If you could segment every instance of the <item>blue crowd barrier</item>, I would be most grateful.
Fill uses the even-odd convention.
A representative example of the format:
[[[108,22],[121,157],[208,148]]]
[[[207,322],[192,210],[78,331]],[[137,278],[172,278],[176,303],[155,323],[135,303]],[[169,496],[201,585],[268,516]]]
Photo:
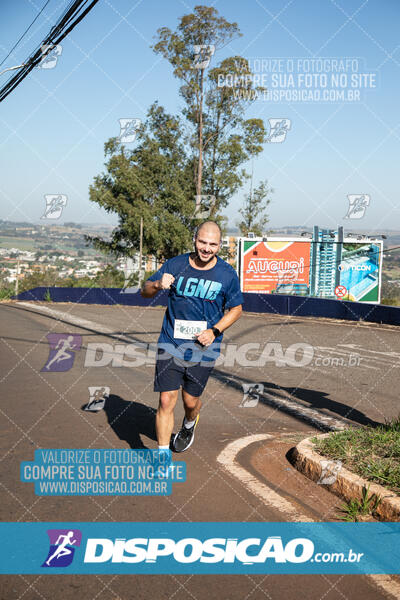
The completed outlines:
[[[294,316],[310,316],[396,325],[400,325],[400,307],[307,297],[292,296],[273,294],[264,294],[244,293],[244,310],[248,312],[265,313],[271,313]],[[133,293],[127,293],[118,288],[74,288],[52,287],[38,287],[21,293],[17,296],[17,300],[34,301],[42,301],[47,299],[49,294],[52,302],[70,302],[88,304],[147,306],[167,306],[168,291],[162,291],[152,298],[143,298],[139,292]]]
[[[123,305],[146,306],[166,306],[168,293],[162,290],[155,298],[144,298],[138,293],[126,293],[122,292],[121,288],[84,288],[42,287],[35,288],[18,294],[17,300],[34,301],[42,301],[47,299],[47,294],[49,294],[52,302],[70,302],[86,304],[96,304],[111,305],[118,304]]]

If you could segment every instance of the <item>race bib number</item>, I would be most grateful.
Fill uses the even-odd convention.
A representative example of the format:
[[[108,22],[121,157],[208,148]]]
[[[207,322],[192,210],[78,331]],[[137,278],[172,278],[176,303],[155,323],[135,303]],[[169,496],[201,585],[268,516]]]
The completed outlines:
[[[174,338],[179,339],[187,339],[192,340],[196,339],[196,334],[197,334],[207,329],[207,321],[195,321],[175,319],[174,330]]]

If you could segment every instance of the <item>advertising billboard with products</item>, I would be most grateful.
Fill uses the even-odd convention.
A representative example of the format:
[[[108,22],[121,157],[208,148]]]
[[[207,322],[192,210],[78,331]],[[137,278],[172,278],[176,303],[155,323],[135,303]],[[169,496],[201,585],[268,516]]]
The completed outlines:
[[[344,242],[341,262],[339,263],[338,268],[340,275],[340,283],[347,291],[342,299],[354,301],[375,302],[380,302],[381,272],[382,250],[382,241],[374,242],[364,243]]]
[[[278,238],[270,241],[254,240],[242,238],[240,242],[242,247],[241,252],[241,259],[240,278],[243,292],[269,293],[284,293],[295,286],[298,291],[305,291],[307,296],[309,291],[309,279],[310,241]]]
[[[314,228],[313,238],[276,237],[272,238],[240,238],[238,245],[238,269],[242,292],[298,295],[333,299],[379,303],[380,298],[382,250],[382,241],[362,238],[356,241],[352,238],[344,238],[341,231],[335,232]]]

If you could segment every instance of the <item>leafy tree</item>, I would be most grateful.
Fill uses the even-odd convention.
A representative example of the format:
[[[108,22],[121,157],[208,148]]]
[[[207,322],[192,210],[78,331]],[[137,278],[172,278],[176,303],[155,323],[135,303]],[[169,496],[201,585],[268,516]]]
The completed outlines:
[[[381,293],[382,299],[380,303],[393,306],[400,306],[400,289],[397,285],[392,283],[383,277]]]
[[[43,271],[34,271],[31,273],[26,274],[23,278],[19,280],[19,292],[34,289],[35,287],[48,286],[53,286],[58,285],[59,276],[57,271],[53,269],[46,269]]]
[[[6,274],[3,270],[0,273],[0,300],[4,300],[10,298],[14,293],[15,285],[11,282],[9,282]]]
[[[274,190],[268,186],[267,180],[260,182],[259,186],[252,190],[245,196],[245,200],[243,206],[239,211],[243,218],[241,222],[238,222],[238,226],[242,235],[247,236],[249,231],[254,232],[256,236],[261,236],[268,221],[268,217],[265,213],[266,208],[270,204],[271,200],[269,196]]]
[[[124,281],[124,273],[111,265],[107,265],[104,271],[98,273],[92,281],[91,285],[94,287],[123,287]]]
[[[154,103],[149,110],[147,119],[137,134],[138,146],[129,152],[117,138],[111,138],[105,145],[105,155],[110,158],[106,164],[107,172],[95,177],[94,184],[90,186],[89,195],[90,200],[102,206],[108,212],[116,212],[119,216],[119,224],[113,231],[108,241],[99,237],[84,236],[98,249],[118,256],[122,255],[133,256],[139,249],[140,221],[143,217],[143,253],[167,258],[183,252],[190,246],[194,207],[193,198],[194,191],[189,169],[191,169],[182,143],[183,131],[179,118],[167,114],[163,108]]]
[[[158,40],[153,49],[171,63],[174,75],[181,81],[180,94],[186,104],[183,112],[188,126],[186,139],[191,157],[196,195],[213,195],[216,201],[210,215],[213,219],[220,208],[226,206],[230,197],[243,183],[247,174],[238,168],[251,157],[261,152],[266,135],[262,119],[245,119],[244,114],[249,102],[255,99],[256,95],[242,92],[255,92],[247,59],[237,56],[225,59],[220,65],[206,72],[212,48],[217,51],[241,34],[237,23],[230,23],[218,15],[218,11],[212,7],[196,6],[193,13],[182,17],[176,31],[164,27],[158,30]],[[197,52],[199,46],[205,47],[203,56]]]
[[[143,254],[153,254],[159,259],[171,257],[191,249],[192,230],[199,221],[195,214],[194,195],[215,196],[215,203],[211,206],[210,218],[221,221],[220,211],[249,176],[243,168],[244,163],[261,151],[266,137],[263,121],[259,119],[245,119],[245,110],[254,97],[243,92],[254,92],[254,88],[248,62],[239,56],[227,58],[206,73],[207,61],[198,60],[200,47],[220,49],[241,34],[237,24],[228,22],[212,7],[196,6],[193,13],[182,17],[175,33],[167,28],[160,28],[154,51],[164,56],[173,66],[175,76],[181,81],[180,94],[186,104],[180,117],[167,114],[164,108],[155,103],[150,107],[146,120],[137,133],[135,149],[129,151],[118,138],[112,138],[105,143],[106,173],[96,176],[89,190],[89,198],[109,212],[119,214],[119,223],[108,239],[86,235],[85,239],[99,250],[119,256],[133,256],[139,249],[140,222],[143,217]],[[235,76],[234,87],[229,81]]]

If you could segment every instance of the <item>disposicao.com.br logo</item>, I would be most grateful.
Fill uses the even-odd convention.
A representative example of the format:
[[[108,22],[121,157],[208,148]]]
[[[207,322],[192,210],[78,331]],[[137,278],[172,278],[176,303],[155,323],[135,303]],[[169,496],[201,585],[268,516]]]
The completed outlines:
[[[206,563],[210,564],[233,563],[245,565],[250,565],[271,563],[297,565],[303,563],[360,563],[364,553],[355,552],[351,548],[346,552],[315,552],[314,542],[308,538],[293,538],[284,543],[281,536],[270,536],[266,539],[258,538],[246,538],[241,540],[233,538],[210,538],[203,540],[196,538],[185,538],[178,540],[167,538],[98,539],[92,538],[87,541],[84,563],[103,563],[111,561],[113,563],[156,563],[166,558],[180,564]]]
[[[81,574],[162,574],[166,573],[221,574],[247,573],[296,574],[379,574],[400,574],[400,522],[361,523],[272,522],[126,522],[35,523],[30,522],[0,523],[0,536],[8,541],[0,552],[0,574],[51,574],[58,573]]]
[[[264,541],[260,538],[249,538],[241,540],[230,538],[211,538],[203,540],[195,538],[184,538],[176,541],[169,538],[138,538],[100,539],[92,538],[87,540],[84,563],[103,563],[109,561],[116,563],[134,563],[147,562],[154,563],[165,557],[172,557],[177,563],[233,563],[237,561],[248,565],[256,563],[264,563],[268,558],[280,563],[300,563],[309,561],[314,553],[314,543],[308,538],[295,538],[289,541],[284,545],[280,536],[271,536]]]
[[[189,537],[179,539],[165,538],[130,538],[120,537],[112,539],[108,538],[87,538],[83,562],[89,564],[111,563],[115,565],[123,563],[131,564],[138,563],[162,563],[166,560],[181,564],[191,564],[196,563],[215,564],[220,563],[250,565],[270,563],[283,564],[298,564],[310,562],[322,563],[359,562],[364,554],[355,552],[351,549],[346,552],[316,552],[312,539],[301,537],[293,538],[284,542],[281,536],[270,536],[264,539],[252,537],[242,539],[234,538],[215,537],[204,539]],[[46,559],[41,567],[65,567],[71,565],[74,555],[74,546],[80,545],[82,535],[79,530],[68,530],[54,529],[47,532],[50,539],[50,548]]]

